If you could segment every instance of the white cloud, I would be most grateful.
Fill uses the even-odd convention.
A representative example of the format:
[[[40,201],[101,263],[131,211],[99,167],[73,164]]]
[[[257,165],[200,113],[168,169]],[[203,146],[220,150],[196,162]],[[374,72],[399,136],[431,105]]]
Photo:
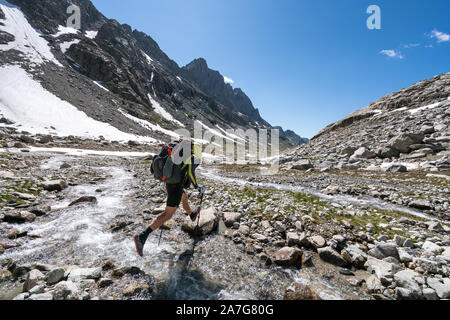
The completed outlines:
[[[232,79],[225,76],[224,77],[224,82],[226,83],[233,84],[234,82]]]
[[[403,59],[404,57],[401,53],[395,50],[383,50],[379,53],[382,54],[383,54],[391,58],[394,58]]]
[[[450,41],[450,34],[447,34],[439,31],[435,29],[436,30],[433,30],[430,36],[432,38],[436,38],[438,42],[446,42]]]
[[[407,49],[416,47],[420,46],[420,43],[413,43],[409,44],[403,45],[404,46],[402,47]]]

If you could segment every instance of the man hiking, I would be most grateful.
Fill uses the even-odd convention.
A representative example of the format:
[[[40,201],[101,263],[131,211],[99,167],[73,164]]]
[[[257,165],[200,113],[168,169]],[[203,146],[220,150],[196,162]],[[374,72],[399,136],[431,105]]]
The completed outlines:
[[[164,163],[164,171],[165,173],[168,161],[176,168],[172,163],[175,155],[184,159],[179,166],[181,170],[180,182],[174,183],[164,176],[157,178],[165,182],[168,196],[166,205],[165,212],[153,220],[149,227],[141,233],[133,236],[137,252],[140,257],[143,257],[143,249],[146,241],[150,234],[163,226],[167,221],[171,219],[178,208],[181,202],[185,211],[194,223],[200,211],[200,207],[192,211],[189,202],[188,197],[184,189],[188,189],[192,185],[203,195],[205,188],[198,186],[195,174],[195,170],[199,163],[199,158],[195,157],[194,146],[194,142],[185,139],[181,139],[164,147],[160,155],[167,152],[166,159],[162,160]],[[153,171],[158,169],[155,163],[156,155],[152,164],[152,173],[157,176]],[[183,152],[189,155],[184,157]],[[171,180],[177,180],[177,177]],[[200,155],[201,158],[201,150]]]

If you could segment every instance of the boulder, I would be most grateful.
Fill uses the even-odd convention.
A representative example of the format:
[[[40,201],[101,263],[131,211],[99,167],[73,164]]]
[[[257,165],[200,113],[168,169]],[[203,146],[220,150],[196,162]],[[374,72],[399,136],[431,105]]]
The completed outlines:
[[[299,246],[301,245],[300,238],[298,234],[294,232],[288,232],[286,235],[287,246],[292,247]]]
[[[27,275],[25,282],[23,286],[23,292],[27,292],[44,280],[45,276],[39,270],[35,269],[32,269]]]
[[[69,204],[69,207],[80,204],[85,203],[89,203],[96,204],[97,202],[97,198],[92,196],[84,196],[74,201]]]
[[[46,277],[45,281],[46,280],[47,285],[51,285],[55,284],[59,282],[64,279],[65,274],[65,270],[62,268],[55,268],[53,269],[47,273]]]
[[[414,294],[411,290],[401,287],[397,287],[395,290],[395,295],[397,300],[416,300],[416,298]]]
[[[354,245],[350,245],[341,251],[341,254],[345,261],[350,265],[352,265],[358,268],[363,268],[365,263],[367,260],[367,254],[358,247]]]
[[[84,279],[99,279],[101,276],[102,268],[76,268],[71,270],[68,276],[68,281],[77,282]]]
[[[365,264],[365,268],[366,267],[368,272],[376,275],[379,280],[380,278],[380,280],[384,278],[388,279],[393,278],[394,274],[399,271],[400,271],[401,268],[394,264],[374,258],[373,258],[369,256]]]
[[[292,283],[286,290],[284,296],[284,300],[322,300],[317,292],[314,290],[308,285],[297,283]]]
[[[54,288],[54,300],[79,300],[80,290],[77,286],[76,284],[71,281],[62,281],[64,282],[59,282]]]
[[[402,134],[393,138],[389,141],[389,146],[403,153],[409,153],[411,150],[410,146],[416,144],[420,144],[423,142],[424,136],[423,134],[405,133]]]
[[[319,248],[318,251],[320,258],[324,261],[337,266],[342,267],[346,266],[348,264],[340,254],[330,247],[326,247],[324,248]]]
[[[216,230],[218,223],[218,218],[216,210],[213,208],[209,208],[207,209],[203,209],[200,214],[200,218],[198,222],[198,229],[197,226],[197,221],[193,222],[191,220],[188,216],[186,217],[182,227],[183,230],[188,233],[197,236],[204,236],[209,234]]]
[[[233,227],[233,226],[235,222],[239,222],[241,215],[240,213],[232,212],[226,212],[222,215],[224,216],[224,221],[225,225],[229,228]]]
[[[391,158],[390,159],[399,157],[400,153],[398,150],[390,146],[385,146],[377,149],[375,152],[378,157],[383,159],[387,158]]]
[[[428,277],[427,279],[427,283],[431,288],[435,290],[436,294],[438,295],[440,299],[449,299],[450,297],[450,278],[445,278],[441,280],[436,278]]]
[[[369,250],[368,254],[376,258],[381,260],[387,257],[392,257],[398,260],[399,260],[398,251],[397,252],[397,247],[395,244],[391,243],[381,242],[374,248],[370,250]]]
[[[425,241],[423,245],[422,246],[422,250],[424,250],[424,252],[427,252],[433,255],[439,254],[440,253],[445,250],[438,245],[430,241]]]
[[[309,241],[310,245],[316,249],[318,249],[323,247],[327,244],[326,243],[325,239],[321,236],[313,236],[308,238],[308,243]]]
[[[384,288],[381,282],[376,276],[372,275],[366,279],[366,285],[369,293],[376,293],[381,292]]]
[[[51,181],[47,181],[43,182],[43,188],[48,191],[51,192],[55,191],[59,192],[67,188],[69,188],[68,187],[67,183],[63,180],[53,180]]]
[[[418,299],[422,296],[422,291],[420,287],[414,278],[419,276],[419,274],[414,271],[408,269],[397,272],[394,276],[394,280],[397,286],[400,287],[407,289],[412,292],[415,298]]]
[[[44,293],[40,294],[34,294],[27,298],[27,300],[43,301],[52,300],[53,300],[53,298],[52,294],[48,293]]]
[[[24,211],[20,212],[8,212],[4,213],[3,221],[9,223],[15,224],[19,224],[28,222],[32,222],[36,219],[36,215],[30,212]]]
[[[372,159],[376,157],[376,154],[365,147],[360,147],[362,148],[357,149],[351,157],[351,158],[356,159]]]
[[[304,159],[296,162],[292,165],[292,169],[297,170],[303,170],[305,171],[313,168],[313,166],[310,160],[306,159]]]
[[[409,206],[416,209],[423,210],[432,210],[433,208],[430,202],[426,200],[422,199],[417,199],[419,200],[414,200],[409,203]]]
[[[428,224],[428,230],[440,233],[444,233],[445,231],[445,230],[441,224],[442,223],[436,222],[438,221],[433,221]]]
[[[285,267],[289,267],[298,266],[299,263],[301,259],[302,254],[301,250],[290,247],[284,247],[276,252],[272,257],[272,261],[276,264]]]

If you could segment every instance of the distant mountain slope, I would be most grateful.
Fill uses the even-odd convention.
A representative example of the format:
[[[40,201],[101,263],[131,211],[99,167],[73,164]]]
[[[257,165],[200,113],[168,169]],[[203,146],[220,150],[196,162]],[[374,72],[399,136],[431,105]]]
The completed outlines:
[[[173,131],[179,128],[193,129],[194,120],[200,121],[206,130],[228,129],[271,128],[270,124],[263,120],[246,95],[239,89],[232,89],[218,73],[211,77],[212,71],[207,68],[206,61],[201,60],[201,72],[197,72],[197,68],[181,68],[164,53],[150,36],[102,15],[89,0],[12,0],[8,2],[2,0],[1,6],[6,12],[0,11],[0,65],[17,64],[32,75],[45,89],[60,99],[69,103],[95,120],[107,123],[126,133],[144,135],[161,140],[168,140],[176,136]],[[82,20],[80,31],[65,27],[67,16],[66,9],[73,3],[80,7]],[[291,131],[280,132],[283,147],[299,145],[303,139]],[[40,47],[28,42],[33,38],[42,45]],[[16,17],[25,20],[17,24]],[[48,51],[44,56],[43,49]]]
[[[419,169],[436,171],[450,169],[450,72],[416,83],[410,87],[386,96],[353,113],[341,120],[327,126],[308,143],[299,147],[294,151],[285,156],[282,161],[290,167],[302,159],[310,159],[315,167],[320,169],[335,168],[341,169],[376,168],[391,170],[394,164],[404,165],[408,169]]]

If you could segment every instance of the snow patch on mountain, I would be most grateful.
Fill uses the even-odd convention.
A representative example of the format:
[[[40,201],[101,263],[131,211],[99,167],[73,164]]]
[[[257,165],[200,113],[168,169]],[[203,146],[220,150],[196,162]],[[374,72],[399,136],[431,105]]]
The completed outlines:
[[[60,37],[61,35],[70,34],[78,34],[79,32],[79,30],[69,27],[64,27],[66,26],[59,25],[58,28],[58,32],[52,36],[56,38]]]
[[[9,65],[0,67],[0,77],[2,84],[0,87],[0,113],[8,119],[14,121],[21,130],[27,131],[33,134],[51,134],[61,136],[74,136],[90,138],[96,138],[102,136],[108,140],[113,140],[125,142],[130,140],[134,140],[145,143],[152,143],[157,141],[152,138],[133,135],[121,131],[109,124],[92,119],[69,103],[59,98],[43,88],[40,83],[34,80],[25,70],[18,66],[13,66]]]
[[[32,64],[37,65],[44,63],[46,61],[50,61],[62,67],[62,65],[54,56],[51,51],[48,43],[45,39],[41,37],[39,32],[32,27],[19,7],[13,5],[4,0],[0,0],[0,6],[5,15],[5,20],[1,20],[4,25],[0,25],[0,31],[7,32],[15,37],[14,41],[9,42],[8,44],[0,45],[0,50],[5,51],[16,50],[22,53]]]
[[[71,45],[76,44],[77,44],[81,41],[77,39],[76,40],[64,42],[60,43],[60,47],[62,52],[65,53],[66,53],[68,49],[69,49]]]
[[[128,114],[122,110],[117,110],[120,112],[126,117],[131,120],[132,120],[140,125],[144,128],[152,131],[156,131],[164,134],[171,137],[175,138],[179,138],[181,136],[173,131],[165,129],[158,125],[153,124],[146,120],[141,119]]]
[[[179,121],[177,120],[160,105],[151,95],[152,94],[148,94],[148,97],[156,113],[157,113],[167,120],[172,122],[175,123],[181,127],[185,127],[185,125]]]
[[[90,39],[95,39],[97,37],[98,33],[98,31],[86,31],[85,34],[86,37]]]

